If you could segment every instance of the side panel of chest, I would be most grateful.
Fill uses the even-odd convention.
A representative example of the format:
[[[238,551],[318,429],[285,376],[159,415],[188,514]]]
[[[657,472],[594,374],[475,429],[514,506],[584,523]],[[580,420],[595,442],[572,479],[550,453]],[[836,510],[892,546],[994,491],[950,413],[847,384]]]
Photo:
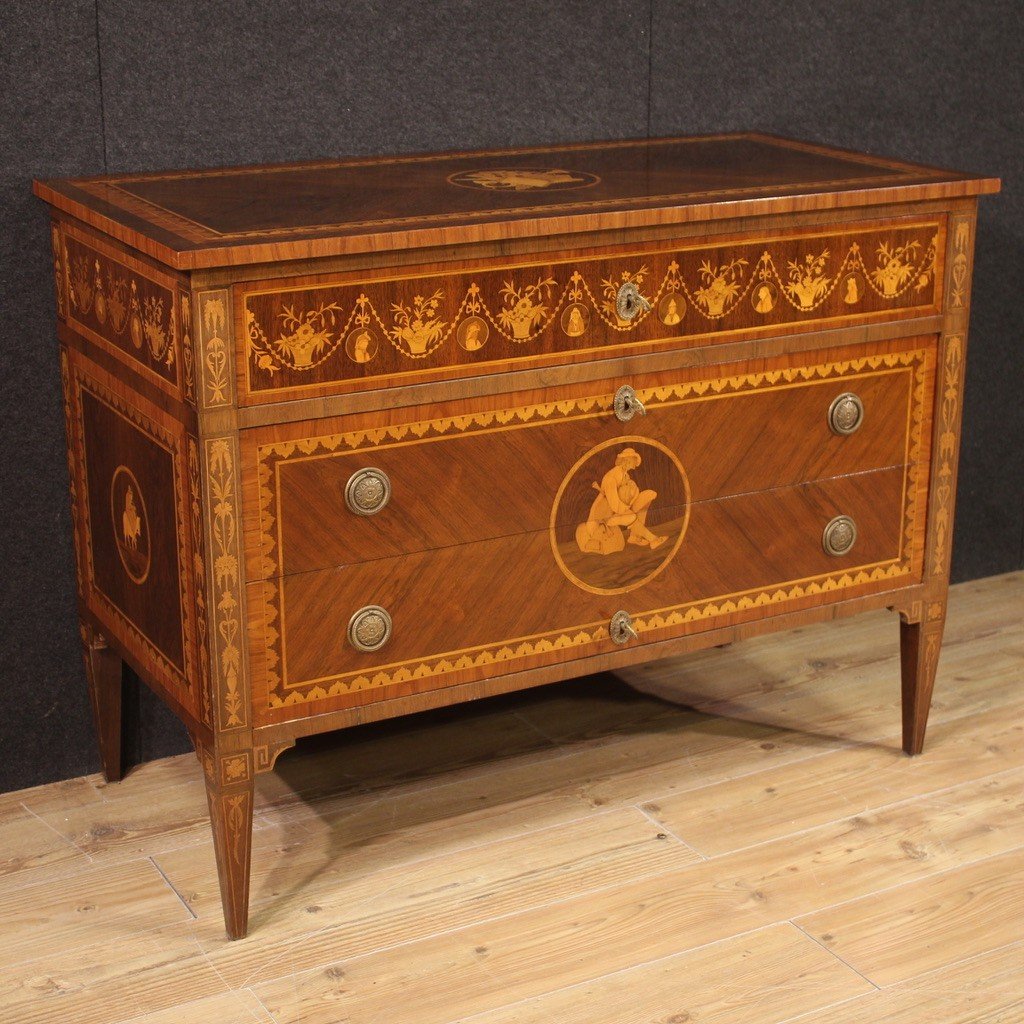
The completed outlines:
[[[62,349],[72,506],[77,542],[77,579],[80,598],[99,623],[129,651],[134,662],[196,721],[203,717],[203,629],[196,616],[194,570],[201,558],[196,447],[183,422],[121,382],[74,347]]]

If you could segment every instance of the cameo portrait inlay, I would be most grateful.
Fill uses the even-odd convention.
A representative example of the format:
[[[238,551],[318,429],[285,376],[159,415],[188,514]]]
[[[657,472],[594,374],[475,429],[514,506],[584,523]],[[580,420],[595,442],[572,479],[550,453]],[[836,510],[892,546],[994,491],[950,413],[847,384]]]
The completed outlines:
[[[473,315],[466,318],[459,326],[456,336],[457,343],[467,352],[477,351],[482,348],[488,339],[489,329],[487,322],[480,316]]]
[[[377,354],[378,344],[375,332],[369,328],[359,327],[350,332],[346,341],[345,348],[346,354],[354,363],[367,363],[373,360]]]
[[[858,303],[861,299],[864,291],[863,280],[859,274],[855,273],[848,273],[841,283],[841,293],[844,304],[851,305]]]
[[[621,594],[638,588],[658,575],[672,560],[683,540],[689,516],[689,486],[684,469],[673,452],[661,443],[643,437],[624,437],[600,444],[583,456],[569,471],[556,494],[551,514],[550,537],[555,560],[568,579],[580,588],[596,594]]]
[[[463,171],[452,174],[446,179],[450,184],[464,188],[498,191],[514,191],[519,192],[579,189],[596,185],[601,180],[598,176],[585,172],[548,168],[525,168],[498,168]]]
[[[133,473],[125,465],[119,465],[114,474],[111,483],[111,506],[115,543],[123,566],[130,579],[137,584],[144,583],[150,571],[150,533],[147,513],[141,490]]]
[[[658,306],[658,316],[663,324],[670,327],[678,325],[682,321],[686,308],[685,298],[680,292],[670,292],[661,299]]]
[[[585,333],[589,320],[589,309],[582,303],[576,302],[570,304],[563,310],[560,321],[562,329],[568,337],[579,337]]]
[[[773,311],[778,302],[779,296],[777,288],[769,281],[762,281],[754,285],[751,294],[751,302],[755,311],[760,314],[765,315]]]

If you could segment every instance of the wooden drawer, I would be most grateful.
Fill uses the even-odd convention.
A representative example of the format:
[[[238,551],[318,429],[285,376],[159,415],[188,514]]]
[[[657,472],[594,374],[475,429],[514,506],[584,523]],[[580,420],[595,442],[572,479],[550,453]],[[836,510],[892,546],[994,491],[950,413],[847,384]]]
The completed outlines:
[[[642,644],[728,621],[834,600],[842,592],[861,593],[907,585],[919,579],[926,469],[917,463],[697,503],[646,520],[652,534],[666,539],[658,549],[626,543],[616,550],[581,552],[572,517],[543,530],[249,584],[254,692],[258,717],[271,721],[319,709],[376,701],[386,696],[432,688],[612,649],[607,624],[619,608],[632,614]],[[346,636],[352,614],[369,605],[383,606],[394,620],[391,640],[375,654],[356,651]],[[849,554],[827,555],[822,542],[824,527],[839,514],[853,518],[858,538]]]
[[[287,575],[548,529],[555,497],[573,474],[590,474],[587,484],[597,484],[615,460],[611,449],[602,457],[602,446],[647,444],[671,454],[670,460],[652,453],[634,475],[639,486],[656,491],[658,510],[912,462],[933,386],[934,338],[915,338],[880,346],[878,355],[849,357],[819,353],[761,363],[759,368],[674,371],[630,379],[648,412],[623,423],[612,412],[617,379],[550,390],[535,404],[530,394],[454,404],[450,415],[418,419],[415,411],[392,414],[391,420],[353,417],[249,430],[241,438],[247,479],[249,579]],[[370,467],[384,472],[392,486],[389,503],[373,516],[353,514],[346,505],[346,487],[354,475]],[[865,409],[860,428],[846,437],[831,430],[827,416],[834,399],[848,391],[857,395]],[[588,486],[578,503],[594,497]]]
[[[388,270],[246,283],[234,287],[240,401],[243,405],[492,373],[510,368],[535,367],[708,343],[709,338],[729,339],[935,314],[941,307],[945,220],[933,217],[690,238],[550,254]],[[630,281],[651,308],[626,321],[616,311],[617,290]],[[211,298],[222,311],[226,298]]]

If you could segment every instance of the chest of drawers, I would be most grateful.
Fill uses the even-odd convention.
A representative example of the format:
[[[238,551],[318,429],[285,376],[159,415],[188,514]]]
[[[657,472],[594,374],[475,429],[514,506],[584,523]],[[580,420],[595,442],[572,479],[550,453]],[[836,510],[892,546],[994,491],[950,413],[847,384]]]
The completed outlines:
[[[885,606],[900,613],[904,749],[921,751],[945,614],[977,199],[998,181],[746,133],[742,135],[36,182],[50,209],[82,640],[106,777],[120,778],[121,665],[127,661],[187,724],[206,775],[228,935],[245,935],[254,779],[300,736],[653,659],[772,630]]]

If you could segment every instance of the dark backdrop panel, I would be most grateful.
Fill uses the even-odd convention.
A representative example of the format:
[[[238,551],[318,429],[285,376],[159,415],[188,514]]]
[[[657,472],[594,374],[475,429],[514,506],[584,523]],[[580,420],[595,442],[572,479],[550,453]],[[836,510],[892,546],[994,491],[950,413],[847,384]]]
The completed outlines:
[[[899,4],[870,0],[849,4],[823,4],[804,0],[724,6],[717,2],[681,3],[653,0],[651,134],[758,128],[886,155],[1003,176],[1003,192],[980,203],[953,568],[953,579],[962,580],[1020,568],[1024,535],[1024,403],[1019,400],[1022,372],[1020,295],[1024,294],[1024,203],[1020,194],[1024,154],[1024,63],[1021,59],[1024,22],[1020,0],[979,3],[942,2]]]
[[[4,619],[0,791],[75,775],[98,768],[78,650],[47,227],[43,207],[30,195],[30,178],[118,170],[621,137],[755,127],[1002,175],[1007,191],[981,208],[955,567],[959,579],[1021,567],[1024,536],[1024,453],[1017,313],[1022,284],[1021,117],[1020,16],[1014,3],[913,5],[910,12],[873,3],[819,7],[808,3],[734,5],[596,0],[588,2],[463,3],[215,0],[169,3],[152,0],[6,0],[0,48],[0,366],[4,422],[2,510]],[[187,738],[177,721],[144,690],[127,736],[134,757],[148,758],[187,749]]]
[[[111,169],[247,162],[645,135],[647,121],[648,7],[628,0],[558,3],[533,0],[499,3],[388,0],[345,2],[240,3],[235,0],[194,0],[170,4],[156,0],[100,0],[100,22],[108,153]]]
[[[0,790],[75,775],[98,767],[78,646],[59,369],[52,317],[54,304],[48,221],[30,190],[33,175],[81,174],[103,169],[103,148],[93,0],[19,1],[2,5],[0,33],[0,394],[4,442],[0,447],[0,519],[3,613],[0,683]]]

